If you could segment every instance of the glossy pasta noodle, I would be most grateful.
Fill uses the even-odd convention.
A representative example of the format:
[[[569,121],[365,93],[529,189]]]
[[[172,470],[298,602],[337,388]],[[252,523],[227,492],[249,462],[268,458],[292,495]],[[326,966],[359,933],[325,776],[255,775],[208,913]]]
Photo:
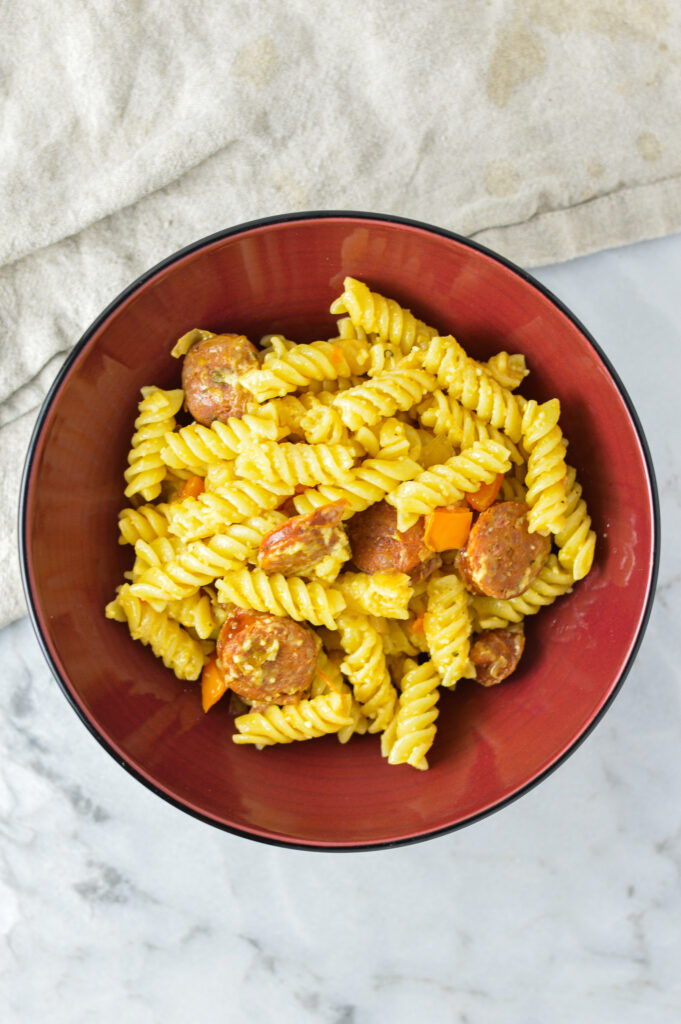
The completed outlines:
[[[182,680],[199,681],[205,711],[232,688],[241,712],[234,717],[234,743],[261,748],[332,736],[344,744],[361,734],[377,734],[386,763],[426,770],[431,750],[436,751],[441,694],[470,679],[489,685],[513,671],[524,646],[523,622],[569,592],[592,568],[596,539],[575,468],[566,465],[559,399],[528,401],[518,391],[529,371],[523,354],[500,350],[483,362],[473,359],[457,341],[359,280],[348,277],[330,312],[340,318],[328,338],[301,345],[277,333],[261,337],[259,351],[245,338],[197,328],[168,343],[172,356],[181,360],[198,346],[251,352],[243,365],[212,366],[210,383],[223,397],[236,387],[244,402],[210,420],[193,411],[189,390],[144,386],[134,421],[123,487],[126,503],[118,517],[119,543],[132,547],[131,566],[105,611]],[[489,667],[490,649],[513,650],[506,665]],[[517,550],[526,556],[527,576],[518,584]],[[287,664],[280,680],[274,667]]]

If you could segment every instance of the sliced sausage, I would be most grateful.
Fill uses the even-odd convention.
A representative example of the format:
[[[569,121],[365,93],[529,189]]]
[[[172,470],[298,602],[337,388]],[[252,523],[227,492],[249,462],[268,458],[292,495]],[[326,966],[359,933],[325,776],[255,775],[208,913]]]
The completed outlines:
[[[509,599],[523,593],[536,577],[550,552],[551,544],[550,538],[529,532],[527,518],[528,506],[522,502],[509,501],[496,504],[481,513],[471,529],[467,543],[460,553],[459,567],[466,584],[473,593],[501,599]]]
[[[306,696],[315,671],[319,646],[319,640],[311,630],[287,618],[237,608],[228,617],[219,634],[217,644],[217,662],[231,691],[250,701],[281,704],[291,703]]]
[[[196,421],[207,426],[216,419],[224,422],[231,417],[242,418],[252,397],[249,392],[238,384],[238,377],[245,372],[259,366],[257,350],[245,336],[230,334],[212,336],[196,342],[189,350],[184,359],[182,371],[182,384],[187,408]]]
[[[325,557],[348,546],[345,531],[340,523],[348,502],[342,499],[305,514],[293,516],[280,526],[269,532],[261,541],[258,553],[258,564],[266,573],[280,572],[287,575],[302,574],[308,572]]]
[[[422,516],[408,531],[401,532],[397,531],[397,510],[385,502],[381,501],[354,515],[347,524],[353,562],[359,570],[370,574],[378,572],[402,572],[423,579],[429,565],[431,573],[437,566],[432,560],[433,552],[425,545],[424,538],[425,521]]]
[[[520,630],[498,629],[482,632],[471,646],[470,659],[476,669],[476,681],[485,687],[495,685],[509,676],[516,668],[524,649],[525,643],[524,633]]]

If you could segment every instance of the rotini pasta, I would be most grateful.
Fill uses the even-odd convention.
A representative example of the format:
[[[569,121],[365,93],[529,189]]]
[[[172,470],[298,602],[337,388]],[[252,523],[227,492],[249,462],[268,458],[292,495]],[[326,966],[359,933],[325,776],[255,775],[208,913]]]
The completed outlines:
[[[340,444],[320,444],[316,445],[268,442],[263,441],[259,445],[247,445],[236,459],[236,470],[241,478],[247,480],[273,479],[288,484],[293,490],[297,485],[312,486],[318,483],[344,482],[349,479],[348,470],[353,466],[354,458],[348,447]]]
[[[190,497],[168,507],[167,515],[169,532],[180,537],[186,542],[208,537],[220,531],[226,526],[246,521],[264,511],[276,508],[292,493],[292,488],[278,481],[266,484],[238,479],[215,492],[203,492],[196,498]]]
[[[426,515],[436,508],[454,503],[462,498],[465,493],[476,491],[483,484],[492,482],[498,473],[505,473],[510,465],[507,448],[493,441],[475,442],[471,447],[450,459],[442,465],[424,471],[413,480],[401,484],[387,496],[386,500],[398,510],[398,529],[403,531],[409,529],[421,515]]]
[[[192,638],[190,634],[164,611],[156,611],[148,604],[139,600],[131,593],[129,585],[123,584],[120,588],[116,599],[107,606],[106,613],[108,617],[120,620],[121,613],[125,618],[132,638],[151,647],[153,652],[179,679],[194,680],[199,677],[205,662],[204,649],[199,641]]]
[[[409,576],[404,573],[392,572],[368,574],[347,572],[338,577],[336,581],[336,588],[344,597],[348,612],[380,616],[389,619],[409,619],[409,603],[413,593]]]
[[[245,444],[268,440],[275,441],[286,435],[287,430],[278,426],[274,419],[246,415],[242,419],[232,418],[226,423],[216,420],[208,427],[195,423],[165,435],[165,444],[161,451],[161,459],[169,468],[187,470],[196,475],[205,476],[210,465],[221,460],[234,460]]]
[[[419,364],[435,375],[439,386],[493,427],[503,430],[513,443],[519,442],[522,433],[521,426],[525,400],[502,386],[483,367],[468,356],[452,336],[434,338],[423,352],[417,353]]]
[[[224,527],[222,532],[202,541],[195,541],[184,547],[178,553],[177,548],[172,548],[172,559],[163,564],[151,565],[137,577],[130,590],[135,596],[145,601],[169,601],[185,599],[226,572],[240,568],[245,562],[254,560],[259,546],[265,534],[285,521],[285,516],[275,512],[271,512],[243,523]]]
[[[143,388],[125,478],[129,505],[119,513],[119,543],[134,546],[134,560],[104,614],[127,629],[182,680],[200,680],[205,710],[231,690],[250,710],[234,719],[234,743],[260,747],[330,736],[345,744],[353,735],[381,734],[381,752],[388,762],[425,770],[435,737],[440,686],[453,689],[462,678],[491,687],[515,670],[525,643],[522,621],[570,591],[591,569],[596,539],[574,468],[566,467],[559,400],[529,401],[515,391],[528,373],[524,355],[501,350],[483,363],[471,358],[453,337],[442,335],[395,302],[349,276],[331,311],[339,315],[336,337],[300,345],[280,334],[264,334],[258,351],[245,336],[194,329],[177,340],[171,355],[183,359],[183,389]],[[178,426],[174,420],[183,403],[193,422]]]
[[[307,441],[312,444],[335,444],[344,443],[349,445],[348,433],[339,412],[330,405],[320,404],[306,411],[299,421],[300,426]]]
[[[148,542],[141,539],[135,543],[135,560],[132,570],[125,574],[127,579],[132,583],[136,582],[147,570],[153,567],[157,568],[174,559],[177,553],[179,542],[177,538],[170,537],[158,537]]]
[[[355,698],[362,707],[363,713],[370,721],[368,732],[381,732],[387,727],[393,717],[397,696],[391,681],[385,658],[381,637],[368,616],[360,615],[347,615],[339,618],[338,628],[345,657],[341,664],[341,669],[351,683]]]
[[[182,390],[166,391],[153,387],[144,387],[142,391],[142,399],[139,404],[139,414],[135,422],[135,432],[131,441],[131,448],[128,458],[129,465],[124,475],[126,481],[125,496],[129,498],[138,494],[148,502],[158,497],[161,492],[161,486],[167,471],[161,457],[161,451],[164,446],[165,433],[175,428],[175,415],[181,407],[184,395]]]
[[[501,351],[490,358],[483,364],[488,373],[501,385],[511,391],[520,385],[529,372],[526,366],[524,354],[510,354],[505,351]]]
[[[403,354],[408,353],[412,347],[435,336],[435,330],[413,316],[410,311],[402,308],[393,300],[371,291],[366,284],[351,277],[346,277],[344,281],[344,290],[341,296],[335,300],[330,309],[332,314],[348,313],[355,328],[361,328],[366,332],[376,334],[379,340],[388,341],[400,348]]]
[[[294,505],[298,513],[305,513],[333,501],[342,500],[347,501],[346,518],[380,501],[400,484],[417,476],[421,471],[420,465],[414,460],[409,458],[397,459],[366,459],[352,471],[350,483],[323,485],[313,489],[307,489],[293,498]]]
[[[311,696],[333,693],[350,695],[350,723],[341,727],[337,734],[338,741],[342,744],[347,743],[354,734],[360,735],[366,733],[369,723],[363,712],[361,707],[352,694],[352,690],[343,678],[340,666],[342,658],[338,653],[330,655],[322,651],[318,660],[317,671],[313,680],[311,690]]]
[[[444,437],[453,445],[463,450],[480,441],[492,440],[507,447],[511,461],[519,465],[524,465],[524,460],[517,445],[505,434],[466,408],[452,396],[437,389],[419,405],[418,415],[421,423],[439,437]]]
[[[433,578],[429,584],[427,607],[423,622],[424,630],[431,658],[440,675],[443,685],[452,688],[462,678],[475,678],[475,670],[469,659],[472,622],[468,607],[469,595],[458,576],[452,574]]]
[[[404,663],[400,695],[396,715],[381,737],[382,754],[392,764],[406,763],[420,770],[428,769],[426,755],[433,743],[436,732],[435,720],[438,716],[437,704],[439,695],[440,674],[430,660],[421,665],[408,658]]]
[[[299,345],[279,355],[271,355],[266,357],[262,368],[249,371],[240,378],[240,384],[251,392],[259,403],[277,397],[281,397],[301,387],[309,386],[312,381],[331,381],[363,373],[369,361],[369,345],[357,339],[338,338],[334,341],[318,341],[305,345]]]
[[[426,392],[432,389],[434,382],[433,376],[423,370],[404,368],[385,372],[367,382],[338,395],[334,401],[334,405],[338,410],[345,425],[351,430],[358,430],[364,425],[373,426],[383,418],[389,417],[399,410],[404,411],[419,403]]]
[[[175,358],[182,358],[196,342],[210,338],[215,336],[214,332],[200,329],[193,329],[180,337],[171,350],[170,354]]]
[[[260,712],[253,712],[237,717],[234,722],[238,733],[233,738],[236,744],[254,744],[260,747],[306,740],[338,732],[343,728],[353,726],[351,695],[332,692],[283,707],[273,705]]]
[[[565,526],[566,492],[566,479],[565,446],[561,429],[558,425],[561,405],[556,398],[540,405],[534,400],[528,402],[523,415],[522,424],[523,443],[528,455],[525,483],[527,488],[526,501],[530,508],[528,519],[530,532],[559,533]]]
[[[596,539],[595,533],[591,528],[591,519],[587,512],[586,504],[582,497],[582,489],[576,478],[576,470],[572,467],[566,467],[566,478],[565,524],[555,537],[558,548],[558,558],[562,566],[572,572],[575,581],[583,579],[590,571],[594,555]]]
[[[381,635],[385,656],[409,655],[413,657],[419,653],[427,651],[427,645],[423,631],[417,634],[413,632],[411,628],[414,622],[414,615],[407,621],[380,618],[375,616],[370,617],[372,624]]]
[[[193,629],[200,639],[207,639],[215,633],[218,627],[219,619],[209,593],[198,591],[185,598],[169,602],[165,609],[169,617],[184,626]]]
[[[505,600],[476,595],[472,600],[472,611],[479,629],[497,629],[521,622],[525,616],[536,614],[543,607],[550,605],[559,597],[571,591],[574,580],[572,570],[563,568],[556,556],[552,553],[540,571],[536,579],[521,596]]]
[[[242,568],[227,573],[216,582],[219,600],[241,607],[288,617],[297,621],[306,621],[318,626],[323,625],[330,629],[336,629],[336,619],[345,609],[345,600],[339,592],[326,587],[319,582],[307,581],[297,577],[286,577],[279,573],[270,575],[259,569]]]
[[[168,521],[167,517],[168,505],[164,503],[156,505],[144,505],[136,509],[132,508],[123,509],[119,514],[119,544],[129,544],[134,545],[140,539],[150,542],[159,537],[164,537],[168,532]]]

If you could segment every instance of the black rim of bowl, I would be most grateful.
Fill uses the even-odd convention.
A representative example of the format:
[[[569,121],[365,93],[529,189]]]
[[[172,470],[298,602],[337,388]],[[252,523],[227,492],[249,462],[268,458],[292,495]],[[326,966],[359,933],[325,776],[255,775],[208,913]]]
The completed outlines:
[[[619,692],[637,656],[650,616],[655,594],[660,559],[660,517],[657,484],[647,440],[632,401],[610,360],[587,329],[565,304],[529,273],[506,258],[482,245],[446,229],[413,219],[384,214],[341,210],[324,210],[278,215],[249,221],[208,235],[175,252],[141,275],[111,302],[81,336],[62,366],[45,399],[31,437],[21,483],[19,509],[19,548],[22,582],[31,621],[44,656],[66,699],[89,731],[118,764],[154,793],[184,812],[214,827],[241,837],[284,848],[323,852],[356,852],[394,848],[409,845],[442,836],[470,825],[506,807],[527,793],[550,775],[574,753],[601,720]],[[558,758],[538,775],[516,791],[493,805],[456,823],[413,836],[380,842],[343,845],[328,845],[275,838],[228,825],[196,810],[157,786],[117,753],[78,704],[52,658],[41,630],[29,578],[27,560],[27,492],[37,443],[48,413],[73,363],[92,336],[118,307],[150,278],[186,256],[217,241],[258,228],[289,222],[340,218],[393,223],[413,227],[447,238],[490,257],[531,285],[557,307],[577,328],[604,362],[624,402],[637,434],[645,460],[650,487],[653,516],[653,553],[649,592],[638,632],[630,656],[608,698],[593,719]]]

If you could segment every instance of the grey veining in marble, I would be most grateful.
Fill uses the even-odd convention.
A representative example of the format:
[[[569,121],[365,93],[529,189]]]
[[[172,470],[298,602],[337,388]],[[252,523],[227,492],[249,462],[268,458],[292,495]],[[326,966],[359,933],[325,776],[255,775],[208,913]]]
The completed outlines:
[[[639,410],[657,469],[665,539],[657,600],[641,651],[626,683],[604,720],[567,763],[523,799],[470,828],[430,842],[397,850],[347,855],[306,853],[263,846],[210,829],[160,800],[124,772],[82,727],[49,674],[26,619],[0,632],[3,686],[0,701],[0,1020],[13,1024],[109,1024],[292,1022],[323,1024],[575,1024],[676,1024],[681,1018],[681,545],[681,456],[677,438],[681,336],[681,235],[542,269],[538,275],[588,326],[613,361]]]

